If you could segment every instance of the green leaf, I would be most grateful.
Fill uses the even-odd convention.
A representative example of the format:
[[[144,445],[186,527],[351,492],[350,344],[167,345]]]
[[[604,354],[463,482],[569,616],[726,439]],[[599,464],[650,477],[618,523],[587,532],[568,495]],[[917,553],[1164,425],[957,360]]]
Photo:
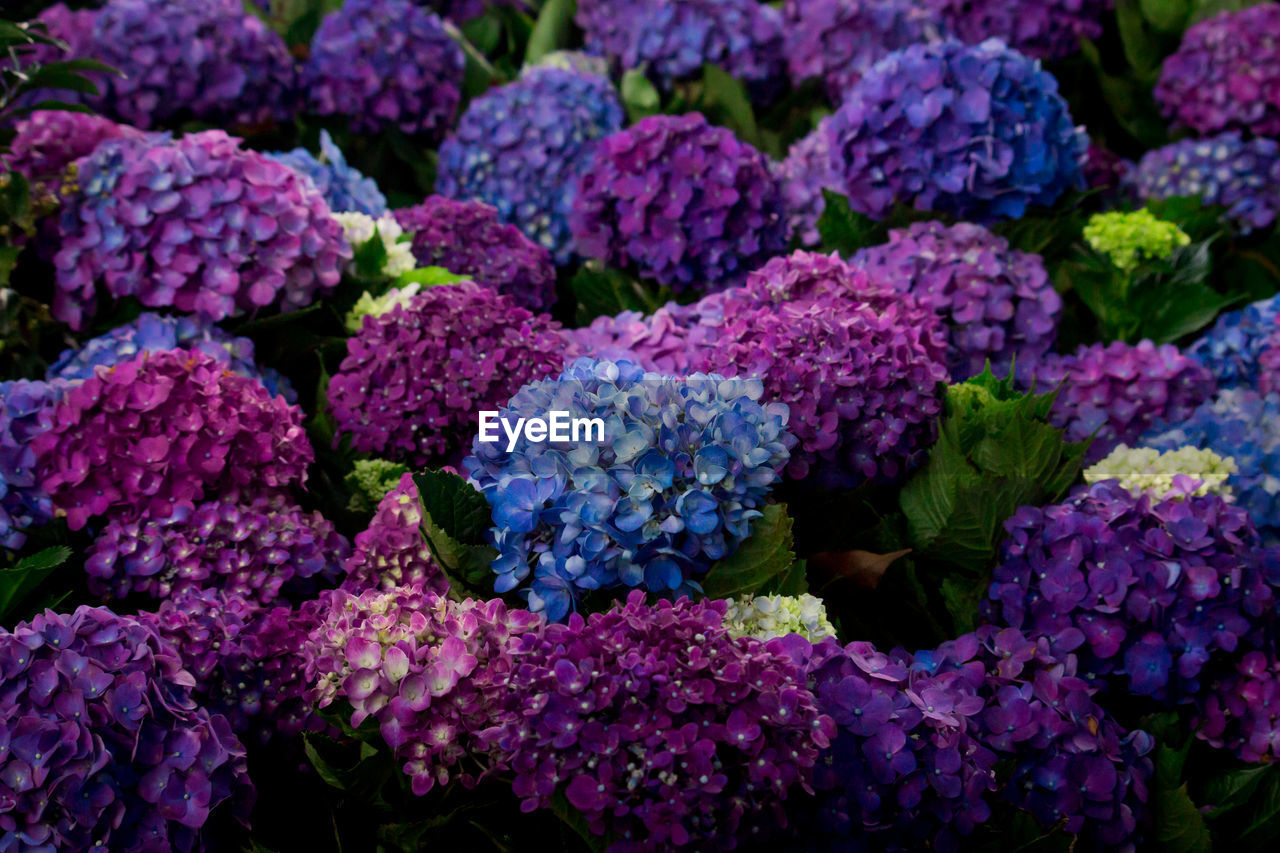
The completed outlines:
[[[634,123],[646,117],[658,114],[661,110],[661,99],[658,91],[646,75],[643,68],[628,69],[622,76],[620,87],[620,94],[630,122]]]
[[[577,320],[580,325],[586,325],[596,318],[602,316],[613,316],[624,310],[630,310],[651,313],[666,302],[664,290],[654,291],[624,272],[611,268],[600,268],[593,263],[583,266],[569,283],[577,302]]]
[[[1157,848],[1168,853],[1210,853],[1213,849],[1212,839],[1204,818],[1188,794],[1187,785],[1183,783],[1175,789],[1157,789],[1153,794],[1152,811],[1157,816],[1154,822],[1154,838]]]
[[[558,789],[550,798],[550,810],[583,841],[587,848],[595,853],[600,853],[608,848],[611,839],[607,837],[596,836],[591,832],[586,818],[568,802],[566,795]]]
[[[383,239],[376,232],[374,236],[355,249],[353,257],[357,277],[364,279],[379,279],[383,277],[383,271],[388,255]]]
[[[775,576],[758,589],[756,595],[768,595],[799,596],[809,592],[809,588],[806,576],[807,564],[805,560],[796,560],[790,567],[780,574]]]
[[[547,0],[542,7],[535,23],[526,48],[525,64],[533,64],[547,54],[569,45],[569,38],[576,9],[576,0]]]
[[[18,605],[40,586],[54,570],[66,562],[72,553],[70,548],[63,546],[54,546],[23,558],[13,565],[0,571],[0,617],[6,616],[14,606]]]
[[[0,287],[7,287],[14,267],[22,251],[22,246],[0,246]]]
[[[763,147],[755,115],[745,85],[722,68],[712,63],[705,63],[703,67],[703,111],[708,117],[729,128],[742,140],[759,149]]]
[[[315,745],[315,740],[321,736],[309,733],[304,733],[303,738],[305,754],[319,777],[327,784],[339,790],[345,790],[345,784],[340,777],[339,773],[321,756]]]
[[[1192,0],[1140,0],[1140,6],[1142,14],[1152,27],[1165,33],[1180,35],[1187,24],[1187,20],[1192,8]]]
[[[853,211],[846,196],[827,189],[822,190],[826,206],[817,224],[823,250],[828,252],[835,251],[846,259],[852,257],[858,250],[879,244],[887,238],[887,228],[863,214]]]
[[[462,590],[484,592],[492,589],[492,573],[490,566],[497,553],[486,541],[486,532],[492,524],[490,508],[485,497],[461,477],[449,473],[427,470],[414,475],[423,511],[422,531],[434,558],[451,581],[451,586],[460,586]]]
[[[1143,15],[1139,0],[1116,0],[1115,8],[1116,18],[1125,55],[1129,62],[1140,75],[1150,75],[1159,71],[1164,55],[1159,39],[1152,31]]]
[[[453,284],[472,280],[467,276],[456,274],[442,267],[426,267],[406,271],[400,274],[396,283],[397,288],[412,284],[418,284],[425,287]]]
[[[952,619],[954,630],[960,634],[972,632],[978,625],[979,606],[986,596],[990,583],[990,578],[985,575],[975,578],[947,577],[942,582],[940,589],[943,601]]]
[[[1202,794],[1202,799],[1210,808],[1207,816],[1209,820],[1213,820],[1247,803],[1264,780],[1279,769],[1276,765],[1257,765],[1231,771],[1215,777],[1205,784]]]
[[[1262,780],[1251,800],[1251,809],[1250,818],[1239,836],[1239,840],[1250,849],[1260,850],[1271,849],[1280,837],[1280,773],[1272,772]],[[1276,765],[1272,765],[1273,772]]]
[[[795,562],[793,550],[792,523],[784,504],[770,504],[763,508],[763,516],[755,520],[751,536],[741,544],[733,554],[713,564],[702,581],[703,590],[708,597],[717,599],[730,597],[750,598],[772,580],[787,572]]]

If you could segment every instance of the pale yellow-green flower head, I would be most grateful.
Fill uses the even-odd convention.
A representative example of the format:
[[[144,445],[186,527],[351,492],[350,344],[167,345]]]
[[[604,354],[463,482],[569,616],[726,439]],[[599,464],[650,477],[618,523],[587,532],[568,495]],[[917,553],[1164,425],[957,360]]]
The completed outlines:
[[[813,643],[837,634],[828,619],[822,600],[809,594],[798,596],[762,596],[749,600],[728,599],[729,607],[724,619],[725,628],[734,636],[751,636],[763,640],[798,633]]]
[[[1126,272],[1132,272],[1144,259],[1162,259],[1168,257],[1176,248],[1190,244],[1190,237],[1174,223],[1158,219],[1150,210],[1145,208],[1132,212],[1115,212],[1099,213],[1092,216],[1084,229],[1085,240],[1095,250],[1108,256],[1116,267]]]
[[[1163,452],[1150,448],[1131,448],[1122,444],[1100,462],[1084,471],[1085,480],[1090,484],[1109,479],[1119,480],[1121,486],[1135,494],[1146,492],[1157,498],[1164,498],[1173,495],[1203,495],[1212,493],[1231,498],[1232,491],[1226,480],[1237,470],[1232,457],[1222,457],[1212,451],[1186,446]]]

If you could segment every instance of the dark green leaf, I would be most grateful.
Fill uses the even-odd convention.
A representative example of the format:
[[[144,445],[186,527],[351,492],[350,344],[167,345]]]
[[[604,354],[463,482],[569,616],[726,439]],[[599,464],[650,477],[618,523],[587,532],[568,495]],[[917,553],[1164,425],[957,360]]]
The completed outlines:
[[[595,853],[606,850],[609,845],[609,839],[595,835],[591,832],[586,818],[568,802],[567,798],[563,792],[558,790],[551,796],[550,809],[557,817],[577,834],[588,848]]]
[[[965,578],[953,576],[947,577],[943,580],[940,589],[943,601],[951,617],[955,632],[961,634],[972,632],[978,626],[979,605],[986,596],[990,583],[990,578],[985,575],[975,578]]]
[[[809,592],[809,588],[806,578],[806,560],[796,560],[789,568],[766,583],[757,591],[757,595],[768,595],[799,596]]]
[[[1207,816],[1211,821],[1247,803],[1268,775],[1280,772],[1280,768],[1275,765],[1258,765],[1235,770],[1216,776],[1204,786],[1202,801],[1211,808]]]
[[[492,573],[490,565],[498,553],[486,543],[486,534],[492,523],[488,500],[465,480],[454,474],[427,470],[414,475],[414,482],[418,488],[423,511],[422,531],[432,555],[458,591],[483,591],[492,589]]]
[[[1160,850],[1170,853],[1211,853],[1213,846],[1211,837],[1204,818],[1191,799],[1185,783],[1174,789],[1157,789],[1153,794],[1152,810],[1157,817],[1154,821],[1154,840]]]
[[[0,570],[0,617],[6,616],[12,608],[19,604],[34,592],[49,576],[71,556],[71,549],[64,546],[54,546],[21,559],[11,567]]]
[[[641,68],[627,70],[622,77],[620,87],[621,98],[629,119],[633,123],[662,111],[660,94]]]
[[[887,229],[866,215],[853,211],[846,196],[824,188],[825,208],[817,224],[823,250],[828,252],[835,251],[845,258],[851,258],[858,250],[879,244],[887,238]]]
[[[304,751],[313,768],[321,779],[330,786],[343,791],[346,787],[339,774],[321,755],[315,744],[315,740],[322,737],[314,734],[304,734],[303,738],[304,744]]]
[[[22,247],[18,246],[0,246],[0,287],[7,287],[9,282],[12,271],[22,251]]]
[[[30,75],[28,85],[32,88],[55,89],[73,91],[91,95],[99,95],[99,87],[93,81],[79,73],[62,69],[56,63],[38,68]]]
[[[783,504],[770,504],[763,509],[763,516],[754,521],[751,536],[731,555],[713,564],[702,581],[703,590],[708,597],[717,599],[733,597],[750,598],[773,579],[787,572],[795,562],[792,534],[792,522]]]
[[[1274,849],[1273,845],[1280,839],[1280,773],[1272,772],[1262,780],[1251,800],[1251,812],[1249,820],[1239,836],[1239,840],[1249,848],[1257,850]]]
[[[526,64],[533,64],[547,54],[569,45],[569,38],[576,9],[576,0],[546,0],[536,20],[526,48],[525,60]]]
[[[1115,12],[1125,56],[1141,76],[1159,72],[1163,58],[1163,50],[1159,39],[1148,24],[1143,15],[1140,0],[1116,0]]]
[[[762,148],[758,126],[748,93],[743,83],[715,64],[707,63],[703,67],[703,111],[708,117],[729,128],[741,139],[757,148]]]
[[[1140,7],[1143,15],[1152,27],[1162,32],[1176,35],[1180,35],[1186,24],[1193,5],[1191,0],[1140,0]]]
[[[586,325],[596,318],[602,316],[613,316],[625,310],[633,310],[650,314],[667,301],[663,296],[663,291],[654,291],[624,272],[610,268],[601,269],[593,264],[583,266],[572,279],[570,285],[577,302],[577,320],[580,325]]]

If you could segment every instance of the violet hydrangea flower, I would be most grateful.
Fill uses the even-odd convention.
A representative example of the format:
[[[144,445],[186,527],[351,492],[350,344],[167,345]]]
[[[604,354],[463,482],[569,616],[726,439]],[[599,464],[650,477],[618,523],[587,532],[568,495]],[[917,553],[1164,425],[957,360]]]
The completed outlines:
[[[840,191],[839,178],[832,166],[830,147],[830,117],[823,119],[813,131],[792,145],[785,160],[773,168],[780,182],[791,231],[800,244],[809,247],[818,245],[822,240],[817,225],[825,209],[824,190]]]
[[[1021,53],[1036,59],[1054,60],[1066,58],[1078,53],[1082,39],[1097,39],[1103,32],[1102,19],[1112,5],[1112,0],[1022,0],[1013,4],[1000,0],[925,0],[924,5],[940,18],[941,24],[949,34],[967,43],[976,44],[992,38],[999,39]]]
[[[634,266],[640,275],[677,289],[713,291],[740,283],[748,272],[785,248],[789,234],[781,190],[764,156],[724,128],[711,126],[701,114],[653,116],[600,141],[593,166],[581,177],[569,219],[579,253],[618,266]]]
[[[1220,388],[1248,387],[1256,389],[1260,376],[1261,359],[1275,330],[1280,327],[1280,297],[1273,297],[1250,304],[1242,309],[1221,314],[1212,327],[1187,349],[1187,354],[1203,364],[1214,374]]]
[[[109,139],[142,136],[140,131],[94,114],[55,110],[39,110],[21,119],[14,126],[15,135],[7,151],[0,155],[0,167],[20,173],[32,184],[35,192],[57,192],[72,162],[92,153],[99,143]]]
[[[888,55],[866,72],[862,79],[845,93],[844,102],[831,121],[833,166],[854,209],[874,218],[883,218],[897,201],[982,222],[1020,217],[1030,205],[1051,206],[1066,190],[1083,187],[1082,166],[1089,138],[1073,124],[1068,105],[1058,91],[1057,80],[1035,62],[994,39],[971,46],[952,40],[914,45]]]
[[[396,587],[416,586],[441,595],[448,591],[448,580],[433,558],[422,533],[423,513],[418,490],[410,473],[401,474],[397,485],[381,497],[373,517],[365,530],[355,535],[353,552],[346,562],[342,588],[358,596],[370,588],[388,591]]]
[[[12,549],[20,548],[26,540],[23,530],[34,525],[43,524],[53,518],[53,505],[38,476],[33,440],[52,426],[55,407],[71,388],[71,384],[62,380],[34,381],[20,379],[0,383],[0,546]]]
[[[1280,660],[1274,655],[1255,650],[1243,654],[1233,669],[1209,685],[1192,722],[1197,737],[1220,749],[1229,749],[1244,761],[1252,763],[1271,763],[1280,757]]]
[[[273,152],[266,155],[310,179],[333,212],[358,212],[377,218],[388,210],[386,200],[374,181],[347,164],[344,154],[326,130],[321,130],[319,143],[320,153],[318,157],[305,148],[296,148],[290,151]]]

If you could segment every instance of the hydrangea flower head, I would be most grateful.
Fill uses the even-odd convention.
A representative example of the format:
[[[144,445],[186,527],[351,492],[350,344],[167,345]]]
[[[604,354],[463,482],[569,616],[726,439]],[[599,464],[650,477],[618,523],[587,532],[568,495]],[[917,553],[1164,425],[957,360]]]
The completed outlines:
[[[970,46],[953,40],[914,45],[892,53],[876,64],[847,93],[831,124],[832,164],[854,209],[873,218],[883,218],[895,202],[911,203],[917,210],[933,210],[981,222],[1020,217],[1030,205],[1051,206],[1066,190],[1083,187],[1082,167],[1089,139],[1074,126],[1067,103],[1058,92],[1058,82],[1035,62],[994,39]]]
[[[528,65],[522,70],[521,75],[535,73],[535,69],[546,67],[557,68],[606,77],[609,75],[609,62],[605,58],[578,50],[555,50],[544,55],[532,65]]]
[[[309,108],[320,116],[347,116],[354,132],[374,134],[393,129],[438,140],[452,123],[461,98],[460,88],[465,64],[463,49],[451,38],[439,17],[407,0],[350,0],[325,17],[315,34],[301,77]]]
[[[577,441],[530,442],[523,434],[509,453],[504,445],[476,439],[463,467],[493,508],[492,540],[500,553],[493,564],[499,594],[519,588],[534,612],[544,612],[553,622],[564,618],[585,592],[623,587],[680,594],[695,590],[698,580],[714,561],[733,553],[749,532],[786,462],[794,440],[787,429],[787,406],[766,401],[759,380],[738,381],[700,374],[677,378],[648,373],[628,362],[595,361],[583,358],[557,378],[532,383],[519,390],[498,413],[507,422],[560,410],[573,419],[600,419],[604,435],[589,432]]]
[[[1116,211],[1093,214],[1084,228],[1083,235],[1088,245],[1096,251],[1108,256],[1116,267],[1126,272],[1134,271],[1144,259],[1162,259],[1168,257],[1179,247],[1189,245],[1191,239],[1177,224],[1159,219],[1146,208],[1131,212]]]
[[[419,265],[441,267],[508,296],[517,304],[532,311],[544,310],[554,303],[556,271],[549,250],[531,240],[517,227],[503,222],[496,208],[480,201],[463,201],[432,195],[419,205],[394,211],[396,220],[412,237],[411,250]]]
[[[45,523],[53,518],[53,505],[38,476],[33,440],[52,427],[54,409],[71,387],[70,383],[55,378],[47,382],[18,379],[0,383],[0,546],[12,549],[20,548],[26,539],[23,529]]]
[[[1081,39],[1097,39],[1103,32],[1102,20],[1112,5],[1112,0],[1026,0],[1013,4],[997,0],[926,0],[925,6],[939,16],[942,27],[950,34],[967,43],[976,44],[988,39],[999,39],[1021,53],[1036,59],[1054,60],[1066,58],[1078,53]]]
[[[1122,443],[1098,463],[1084,470],[1083,475],[1086,482],[1091,484],[1106,480],[1117,480],[1122,487],[1134,494],[1148,493],[1157,500],[1180,494],[1216,494],[1230,500],[1233,494],[1227,479],[1239,470],[1231,457],[1223,457],[1211,450],[1185,446],[1163,451],[1148,447],[1130,447]]]
[[[1280,137],[1280,52],[1276,51],[1280,35],[1280,9],[1269,2],[1237,10],[1223,11],[1188,28],[1177,51],[1164,60],[1154,94],[1165,117],[1204,136],[1228,129],[1244,130],[1258,136]]]
[[[1220,749],[1229,749],[1245,762],[1263,764],[1275,761],[1280,754],[1280,662],[1275,655],[1255,650],[1244,653],[1232,670],[1211,684],[1192,722],[1197,737]]]
[[[348,165],[341,149],[335,144],[327,131],[322,130],[320,136],[320,154],[318,158],[305,148],[297,148],[290,151],[270,153],[266,155],[310,179],[334,213],[354,212],[377,218],[388,210],[385,198],[372,178],[367,178],[354,168]]]
[[[101,143],[91,155],[76,161],[78,190],[67,198],[57,224],[60,249],[54,257],[56,291],[52,308],[54,316],[79,330],[96,307],[95,286],[101,282],[113,297],[135,296],[145,307],[172,307],[213,320],[274,305],[285,311],[304,306],[339,282],[342,263],[352,255],[326,203],[306,178],[256,152],[241,149],[240,141],[214,129],[179,138],[116,139]]]
[[[798,633],[813,644],[837,635],[835,629],[828,619],[822,599],[806,593],[799,596],[767,595],[742,600],[728,599],[723,624],[733,637],[748,636],[766,640]]]
[[[39,110],[17,121],[14,126],[15,135],[7,151],[0,155],[0,167],[23,174],[35,191],[57,191],[71,163],[82,157],[91,154],[100,142],[110,139],[142,136],[138,130],[94,114],[56,110]]]
[[[1259,384],[1261,362],[1275,329],[1280,327],[1280,297],[1272,297],[1251,304],[1242,309],[1221,314],[1213,326],[1188,348],[1187,354],[1206,366],[1214,374],[1220,388],[1255,387]]]
[[[346,563],[342,588],[358,595],[370,589],[390,591],[395,588],[413,586],[443,595],[449,590],[447,578],[435,562],[422,534],[423,513],[418,490],[410,473],[402,473],[388,491],[379,496],[375,513],[366,530],[356,535],[353,552]]]
[[[700,347],[714,341],[723,322],[723,294],[711,294],[693,305],[683,306],[673,301],[647,316],[635,311],[624,311],[615,316],[601,316],[586,327],[563,331],[573,350],[600,360],[627,361],[651,371],[678,376],[696,372],[695,365]]]
[[[556,263],[565,264],[574,256],[568,219],[574,188],[580,175],[589,167],[598,140],[621,129],[625,116],[618,96],[607,77],[579,71],[537,66],[526,70],[517,81],[493,89],[471,101],[455,129],[440,148],[436,192],[449,198],[479,200],[496,208],[502,221],[516,225],[526,236],[552,253]]]
[[[781,189],[762,153],[736,139],[730,130],[710,125],[700,113],[652,116],[600,141],[592,167],[581,177],[569,221],[580,254],[620,267],[633,266],[640,275],[679,290],[718,290],[741,283],[746,273],[785,248],[789,235]]]
[[[334,218],[341,224],[346,242],[353,248],[353,259],[347,263],[347,272],[358,273],[358,259],[368,243],[376,239],[381,243],[382,266],[378,273],[382,276],[394,280],[404,273],[414,269],[416,264],[412,246],[401,225],[391,213],[384,213],[375,218],[367,214],[356,212],[334,213]]]
[[[809,247],[818,245],[822,240],[817,225],[825,209],[823,190],[840,191],[839,178],[833,169],[830,151],[830,117],[823,119],[816,129],[792,145],[785,160],[774,167],[776,176],[780,182],[791,231],[800,244]]]

